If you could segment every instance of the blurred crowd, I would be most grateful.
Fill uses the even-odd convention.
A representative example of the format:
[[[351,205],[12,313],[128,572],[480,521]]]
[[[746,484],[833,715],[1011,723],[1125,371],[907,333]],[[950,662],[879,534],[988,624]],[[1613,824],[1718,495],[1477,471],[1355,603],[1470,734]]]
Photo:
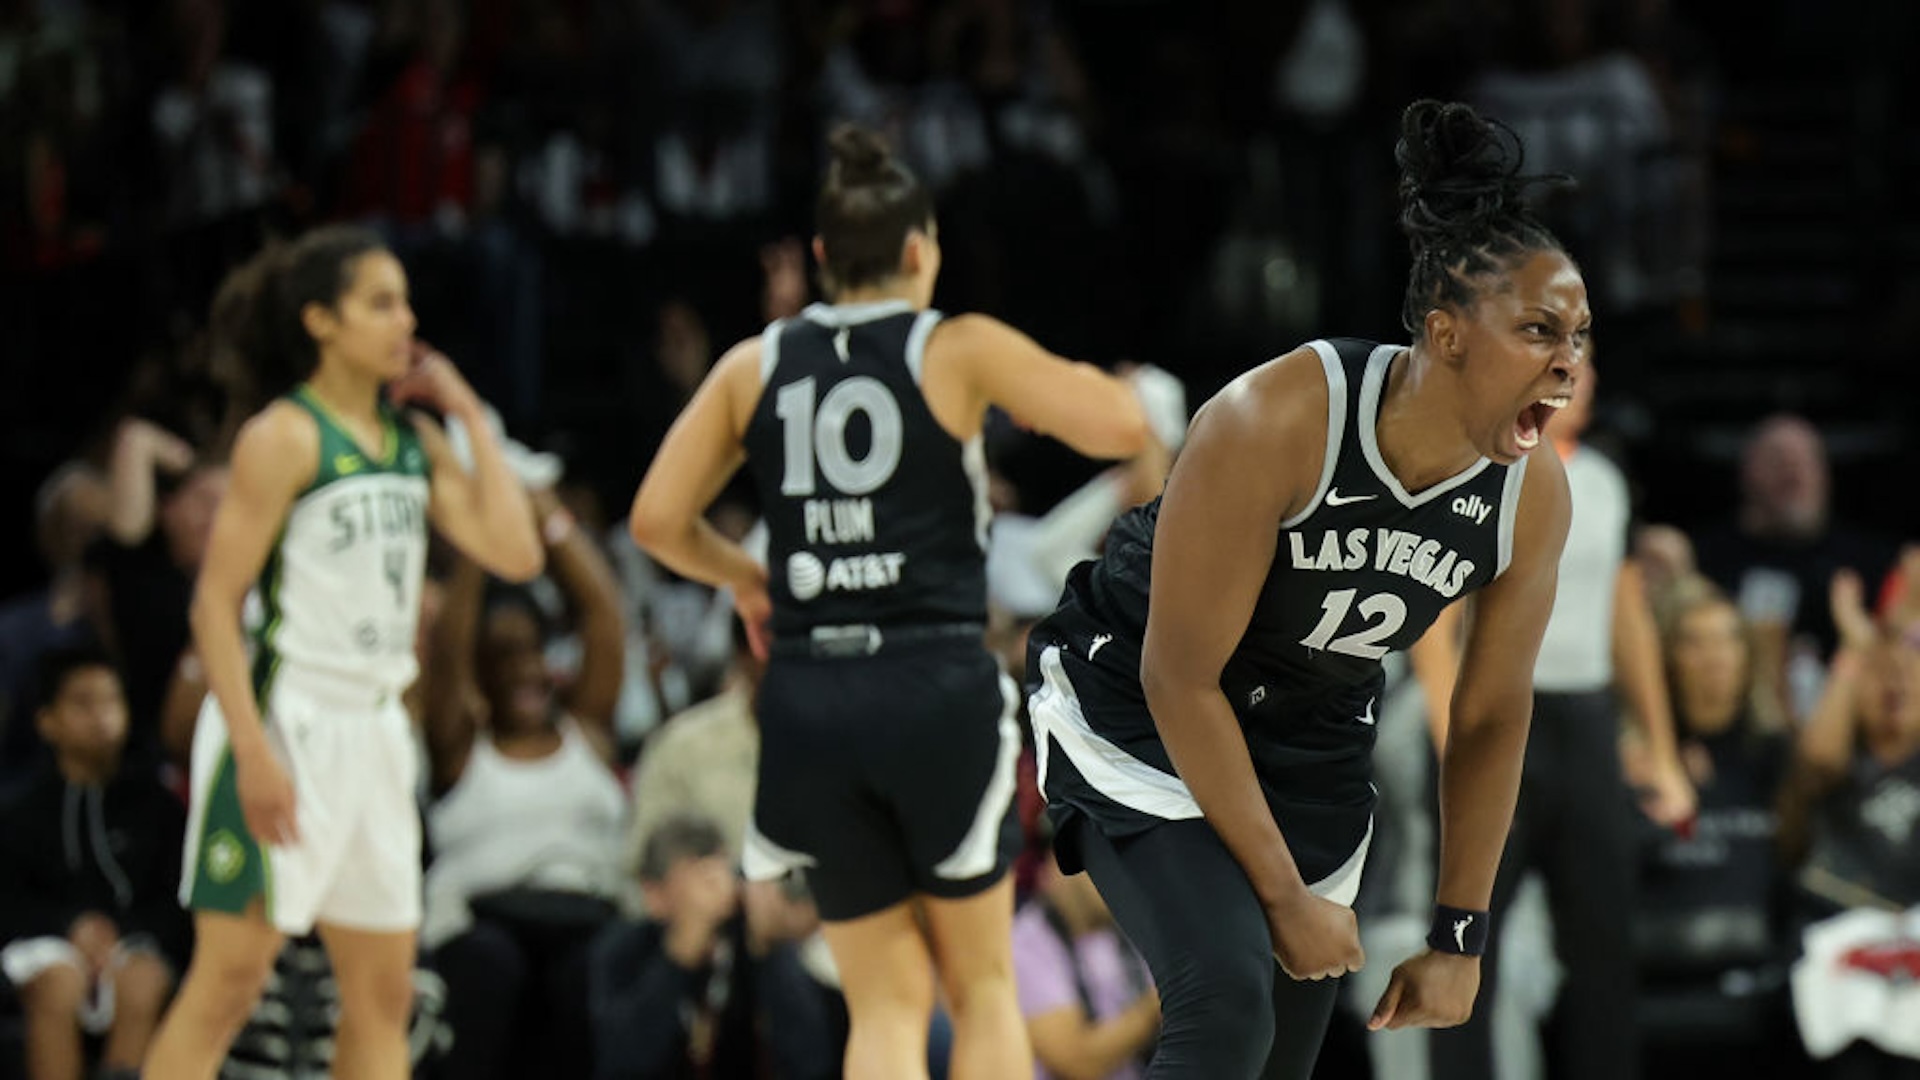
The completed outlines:
[[[1000,315],[1066,356],[1160,362],[1203,394],[1285,342],[1330,324],[1385,339],[1402,285],[1390,143],[1400,108],[1414,95],[1472,96],[1531,140],[1530,165],[1580,176],[1583,196],[1548,208],[1581,257],[1623,359],[1633,341],[1697,323],[1708,229],[1709,21],[1680,19],[1665,3],[1422,0],[1188,4],[1174,0],[300,0],[267,5],[208,0],[5,0],[0,11],[0,263],[24,285],[0,299],[17,359],[19,453],[48,470],[84,431],[97,455],[119,415],[142,412],[202,445],[220,434],[198,330],[220,274],[267,238],[342,217],[377,226],[409,264],[421,323],[520,435],[566,456],[604,497],[623,499],[711,351],[762,326],[761,262],[803,260],[826,126],[838,119],[864,120],[886,132],[936,193],[946,254],[939,303]],[[1032,498],[1048,505],[1085,477],[1065,455],[1041,455],[1026,472]]]
[[[1724,519],[1686,528],[1637,516],[1615,545],[1619,592],[1569,626],[1561,617],[1587,593],[1585,578],[1611,573],[1591,536],[1570,538],[1546,648],[1535,668],[1536,706],[1569,690],[1571,643],[1611,660],[1602,698],[1617,718],[1617,753],[1604,742],[1561,757],[1547,752],[1573,738],[1560,716],[1537,711],[1509,864],[1521,859],[1519,897],[1506,914],[1498,1000],[1481,997],[1492,1016],[1497,1077],[1619,1075],[1569,1061],[1586,1038],[1639,1046],[1640,1075],[1652,1080],[1723,1074],[1888,1078],[1920,1075],[1920,1047],[1912,1042],[1912,981],[1920,953],[1920,541],[1863,525],[1833,502],[1823,434],[1803,418],[1783,413],[1756,420],[1742,445],[1738,510]],[[1376,918],[1370,950],[1410,949],[1423,933],[1432,880],[1432,749],[1423,719],[1436,707],[1415,664],[1406,663],[1382,708],[1380,757],[1393,851],[1369,887]],[[1593,430],[1555,435],[1576,484],[1576,530],[1581,530],[1581,456],[1618,468]],[[1643,612],[1657,656],[1638,694],[1624,624]],[[1693,803],[1674,813],[1660,772],[1662,754],[1676,760]],[[1386,1075],[1427,1076],[1402,1046]],[[1618,803],[1631,808],[1625,835],[1607,827]],[[1463,1075],[1439,1055],[1433,1076]]]
[[[745,886],[735,865],[755,782],[757,670],[726,598],[656,566],[626,537],[624,507],[667,425],[726,345],[816,298],[805,242],[825,127],[852,118],[884,129],[936,192],[947,265],[937,303],[1004,316],[1059,352],[1144,371],[1158,439],[1139,459],[1095,463],[997,420],[987,430],[995,483],[990,640],[1020,680],[1025,632],[1119,511],[1158,492],[1194,405],[1230,375],[1325,329],[1395,341],[1401,265],[1383,132],[1412,94],[1468,97],[1524,134],[1533,166],[1580,177],[1580,195],[1543,208],[1587,270],[1610,374],[1583,453],[1611,454],[1637,494],[1660,479],[1633,469],[1608,406],[1634,388],[1638,343],[1699,330],[1706,290],[1709,27],[1662,4],[1524,0],[1191,4],[1175,0],[431,0],[0,0],[0,261],[9,275],[10,473],[40,561],[13,566],[0,622],[0,1067],[47,1079],[135,1062],[187,954],[191,928],[175,901],[191,732],[205,687],[187,630],[187,605],[223,484],[230,418],[205,329],[219,280],[269,238],[338,218],[374,224],[407,266],[424,337],[455,359],[495,409],[549,546],[545,577],[509,587],[445,549],[435,553],[414,691],[428,849],[414,1044],[421,1077],[822,1077],[836,1075],[846,1015],[803,883]],[[1920,945],[1920,536],[1882,534],[1880,509],[1836,500],[1826,432],[1806,416],[1748,417],[1732,513],[1634,524],[1622,541],[1658,631],[1661,685],[1696,810],[1638,831],[1634,1014],[1649,1078],[1793,1061],[1808,1075],[1902,1077],[1920,1065],[1914,1014]],[[1019,804],[1031,838],[1015,932],[1021,998],[1045,1072],[1056,1077],[1139,1077],[1159,1015],[1150,981],[1086,880],[1053,869],[1028,765]],[[1420,681],[1399,665],[1381,716],[1383,815],[1360,911],[1376,968],[1423,936],[1430,898],[1433,757]],[[324,953],[296,940],[227,1068],[235,1079],[322,1075],[331,1025]],[[1556,1074],[1552,1052],[1523,1050],[1560,992],[1549,904],[1521,905],[1501,1008],[1523,1038],[1502,1043],[1501,1080]],[[1420,1076],[1404,1035],[1366,1037],[1358,982],[1322,1062],[1324,1075]],[[720,529],[751,540],[757,515],[743,488],[714,511]],[[1637,778],[1635,725],[1622,722],[1622,774]]]

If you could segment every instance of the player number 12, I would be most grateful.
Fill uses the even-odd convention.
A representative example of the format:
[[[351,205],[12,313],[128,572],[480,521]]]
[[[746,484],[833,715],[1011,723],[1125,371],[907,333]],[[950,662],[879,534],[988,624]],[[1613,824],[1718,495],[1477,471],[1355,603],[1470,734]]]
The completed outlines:
[[[1390,649],[1381,643],[1398,631],[1405,621],[1407,613],[1406,603],[1396,593],[1373,594],[1359,603],[1358,611],[1369,623],[1356,632],[1336,638],[1332,636],[1344,623],[1357,593],[1355,589],[1331,590],[1323,599],[1323,615],[1312,631],[1300,643],[1312,650],[1333,652],[1374,660],[1382,658]]]

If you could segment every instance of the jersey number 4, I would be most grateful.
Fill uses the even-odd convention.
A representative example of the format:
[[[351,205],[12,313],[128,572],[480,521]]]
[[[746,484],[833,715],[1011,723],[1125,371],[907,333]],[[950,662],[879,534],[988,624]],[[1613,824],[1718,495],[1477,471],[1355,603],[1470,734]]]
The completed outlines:
[[[1300,643],[1312,650],[1333,652],[1374,660],[1382,658],[1390,649],[1381,643],[1397,632],[1405,622],[1407,610],[1404,600],[1394,593],[1377,593],[1366,598],[1358,604],[1359,614],[1368,621],[1360,630],[1337,638],[1332,637],[1343,625],[1357,593],[1355,589],[1331,590],[1323,600],[1323,615],[1312,631]]]
[[[837,492],[851,497],[869,494],[890,480],[898,466],[902,452],[903,426],[899,405],[884,383],[864,374],[836,383],[815,409],[816,383],[811,375],[779,388],[775,410],[784,427],[784,469],[781,490],[784,496],[812,497],[816,489],[816,470]],[[870,443],[864,458],[855,459],[847,445],[847,426],[855,413],[865,413],[871,431]]]
[[[404,611],[406,607],[406,573],[408,560],[406,550],[397,546],[391,546],[384,553],[384,576],[393,593],[396,609]]]

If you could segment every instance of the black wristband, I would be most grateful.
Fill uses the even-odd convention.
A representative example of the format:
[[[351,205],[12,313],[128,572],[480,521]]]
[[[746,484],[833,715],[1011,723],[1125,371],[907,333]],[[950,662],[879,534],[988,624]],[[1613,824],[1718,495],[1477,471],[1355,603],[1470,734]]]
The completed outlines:
[[[1436,904],[1432,925],[1427,940],[1428,947],[1437,952],[1476,957],[1485,953],[1490,931],[1490,917],[1487,912],[1462,909]]]

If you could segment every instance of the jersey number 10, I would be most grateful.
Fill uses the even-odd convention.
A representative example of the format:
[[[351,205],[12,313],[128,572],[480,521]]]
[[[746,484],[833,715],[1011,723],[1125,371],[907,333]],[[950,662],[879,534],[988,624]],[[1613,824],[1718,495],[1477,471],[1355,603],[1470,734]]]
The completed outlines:
[[[837,383],[815,409],[816,379],[810,376],[779,388],[775,409],[784,426],[784,470],[781,488],[782,495],[804,497],[816,494],[816,470],[840,494],[854,497],[871,493],[889,480],[899,465],[902,449],[903,424],[899,405],[884,383],[864,374]],[[872,433],[866,456],[856,460],[847,446],[847,425],[855,413],[865,413]]]

